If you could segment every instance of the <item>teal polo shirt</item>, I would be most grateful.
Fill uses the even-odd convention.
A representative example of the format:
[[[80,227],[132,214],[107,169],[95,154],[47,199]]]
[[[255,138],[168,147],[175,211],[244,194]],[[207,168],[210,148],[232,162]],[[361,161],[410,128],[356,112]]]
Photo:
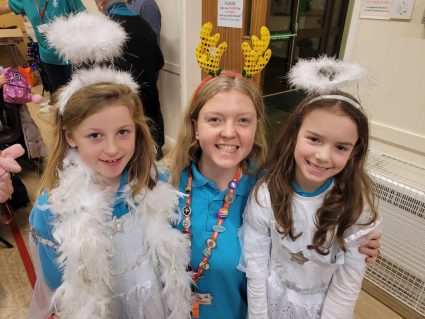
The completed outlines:
[[[246,274],[236,269],[240,260],[241,248],[238,236],[238,231],[242,224],[242,216],[249,194],[256,182],[256,177],[245,174],[240,180],[237,188],[235,201],[229,206],[229,215],[224,223],[225,231],[219,234],[216,247],[213,251],[209,261],[210,268],[204,272],[198,284],[199,288],[198,292],[212,294],[212,305],[200,305],[200,319],[209,319],[226,318],[231,319],[246,318],[247,309],[246,282]],[[202,176],[194,163],[192,169],[193,175],[191,205],[192,210],[191,221],[192,242],[191,251],[191,267],[196,271],[202,258],[202,252],[206,245],[206,241],[213,233],[212,227],[217,223],[217,211],[222,207],[227,190],[223,191],[217,189],[215,183]],[[179,190],[184,193],[188,179],[188,170],[184,170],[180,179]],[[181,198],[179,202],[180,212],[185,205],[185,198]],[[178,224],[178,229],[183,230],[182,224]]]
[[[37,0],[39,1],[31,0],[9,0],[8,4],[11,10],[16,14],[26,15],[33,26],[39,47],[40,57],[43,62],[51,64],[62,65],[69,64],[69,61],[66,61],[60,58],[55,49],[49,46],[45,36],[39,32],[38,25],[46,24],[52,21],[59,16],[67,16],[70,14],[85,11],[85,7],[80,0]],[[46,4],[45,14],[41,20],[39,12],[41,13]],[[38,2],[38,6],[39,10],[37,10],[36,2]]]

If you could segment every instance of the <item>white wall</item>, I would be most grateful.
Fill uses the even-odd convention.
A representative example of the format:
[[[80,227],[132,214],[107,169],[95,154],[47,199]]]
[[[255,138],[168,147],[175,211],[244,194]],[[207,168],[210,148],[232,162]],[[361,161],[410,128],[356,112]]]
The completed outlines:
[[[367,80],[360,85],[359,95],[371,119],[372,137],[372,148],[383,151],[401,159],[418,164],[425,167],[425,80],[425,25],[420,21],[425,9],[425,0],[416,0],[411,20],[383,20],[359,19],[361,1],[355,1],[352,19],[346,45],[345,59],[357,62],[366,67],[369,75]]]
[[[195,58],[195,50],[196,46],[199,41],[199,32],[201,25],[201,11],[202,1],[198,0],[156,0],[162,15],[161,40],[161,47],[165,61],[165,65],[160,74],[158,86],[160,93],[161,109],[164,117],[165,127],[166,143],[172,145],[177,137],[183,112],[193,92],[201,79],[201,73]]]

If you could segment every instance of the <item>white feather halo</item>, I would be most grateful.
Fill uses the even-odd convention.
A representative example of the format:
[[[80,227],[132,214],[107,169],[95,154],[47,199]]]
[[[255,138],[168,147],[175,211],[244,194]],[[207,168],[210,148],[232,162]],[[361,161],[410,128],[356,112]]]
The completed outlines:
[[[121,25],[102,14],[92,14],[85,12],[66,17],[60,16],[48,25],[46,36],[49,45],[55,48],[59,55],[66,60],[70,60],[74,63],[92,62],[97,63],[104,61],[110,60],[121,55],[123,46],[127,38],[127,34]]]
[[[289,83],[296,88],[304,90],[309,94],[319,93],[320,94],[327,94],[332,93],[350,84],[359,82],[365,76],[365,71],[360,65],[349,63],[329,57],[323,56],[316,59],[306,60],[300,59],[294,67],[292,67],[288,74]]]
[[[137,94],[139,86],[129,73],[105,67],[97,66],[89,69],[81,69],[74,72],[72,79],[67,85],[63,87],[59,95],[57,105],[60,114],[63,114],[64,110],[69,98],[80,89],[86,86],[98,83],[109,83],[126,85]]]

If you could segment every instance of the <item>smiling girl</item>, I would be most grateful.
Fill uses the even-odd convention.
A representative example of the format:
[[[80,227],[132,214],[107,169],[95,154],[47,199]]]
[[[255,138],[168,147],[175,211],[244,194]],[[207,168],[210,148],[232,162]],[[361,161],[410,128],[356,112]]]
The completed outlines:
[[[61,318],[188,318],[190,309],[190,277],[186,271],[189,256],[183,235],[170,225],[180,217],[175,212],[179,194],[165,183],[157,181],[157,175],[154,167],[155,147],[149,131],[135,84],[130,75],[110,69],[95,68],[76,72],[70,84],[59,91],[59,95],[54,98],[52,111],[55,115],[54,144],[50,150],[42,182],[42,192],[31,211],[30,222],[35,249],[35,264],[40,265],[30,314],[30,318],[48,318],[53,311]]]
[[[365,170],[369,136],[368,119],[358,101],[347,93],[335,89],[328,92],[311,94],[297,106],[276,142],[276,147],[267,166],[268,174],[257,184],[244,213],[243,238],[245,269],[248,280],[248,313],[250,318],[293,319],[308,319],[323,318],[348,319],[352,316],[361,285],[365,269],[364,256],[357,250],[367,241],[367,237],[379,224],[374,199],[373,185]],[[299,63],[293,70],[301,77],[307,77],[313,86],[321,81],[329,81],[322,77],[323,70],[329,65],[331,88],[339,79],[344,83],[345,65],[323,59],[303,62],[302,66],[318,65],[318,78],[308,77]]]

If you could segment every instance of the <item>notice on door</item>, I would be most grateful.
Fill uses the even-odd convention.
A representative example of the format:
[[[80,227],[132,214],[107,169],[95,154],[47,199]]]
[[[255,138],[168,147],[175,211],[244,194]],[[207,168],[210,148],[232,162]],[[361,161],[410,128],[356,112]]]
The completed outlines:
[[[242,28],[243,14],[243,0],[230,0],[232,1],[224,0],[218,0],[218,20],[217,25],[220,27],[238,28]]]
[[[392,0],[363,0],[360,14],[360,18],[377,19],[390,19],[390,15],[392,6]]]

